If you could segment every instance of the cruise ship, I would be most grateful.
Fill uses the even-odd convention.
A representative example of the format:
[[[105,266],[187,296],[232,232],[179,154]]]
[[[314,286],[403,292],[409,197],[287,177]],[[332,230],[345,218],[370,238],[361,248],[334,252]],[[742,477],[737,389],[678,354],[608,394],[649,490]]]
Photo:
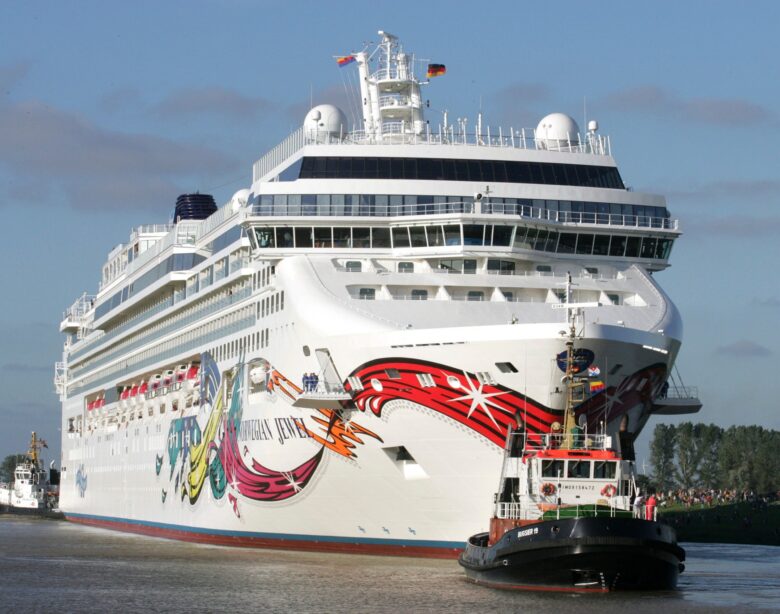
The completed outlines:
[[[352,124],[338,107],[322,103],[308,111],[301,127],[254,163],[252,182],[220,207],[206,193],[180,195],[170,224],[140,225],[106,257],[97,293],[84,293],[66,311],[59,329],[65,336],[62,360],[55,366],[55,386],[62,402],[61,510],[74,522],[183,540],[247,546],[442,557],[456,556],[469,536],[486,529],[507,435],[514,427],[542,434],[561,427],[567,312],[577,310],[577,369],[588,391],[576,406],[577,429],[614,437],[624,457],[631,454],[635,438],[652,415],[696,412],[701,406],[694,391],[683,387],[672,369],[683,338],[680,314],[655,277],[669,266],[672,248],[682,231],[661,197],[627,188],[596,121],[588,121],[584,133],[568,114],[550,113],[534,128],[489,128],[482,119],[426,121],[422,88],[447,71],[444,65],[420,63],[393,35],[380,31],[378,42],[337,60],[333,70],[351,74],[357,90]]]

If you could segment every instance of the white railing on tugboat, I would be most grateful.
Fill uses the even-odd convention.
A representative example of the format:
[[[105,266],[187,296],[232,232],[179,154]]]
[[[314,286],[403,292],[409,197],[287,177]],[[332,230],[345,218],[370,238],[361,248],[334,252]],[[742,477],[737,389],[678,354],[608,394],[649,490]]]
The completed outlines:
[[[560,449],[564,447],[574,449],[597,450],[608,450],[612,445],[612,436],[601,434],[594,434],[582,431],[575,433],[558,433],[534,434],[528,435],[525,444],[528,450]]]
[[[605,506],[600,506],[596,504],[558,505],[554,510],[548,510],[548,513],[555,513],[556,519],[565,518],[577,518],[585,516],[627,517],[625,518],[637,517],[633,510],[620,509],[613,505]],[[496,507],[496,517],[502,519],[531,520],[540,518],[539,510],[517,502],[497,502]],[[641,515],[644,519],[644,508]]]

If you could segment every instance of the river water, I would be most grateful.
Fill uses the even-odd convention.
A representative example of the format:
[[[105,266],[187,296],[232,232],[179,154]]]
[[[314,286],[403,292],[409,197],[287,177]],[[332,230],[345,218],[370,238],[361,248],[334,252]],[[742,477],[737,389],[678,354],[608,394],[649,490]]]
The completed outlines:
[[[692,612],[777,610],[780,606],[780,547],[712,544],[683,544],[687,552],[686,570],[681,576],[678,590],[658,593],[628,593],[575,595],[499,591],[469,584],[455,561],[241,549],[192,544],[114,532],[63,522],[0,516],[0,612],[214,612],[218,610],[245,612],[389,612],[406,614],[420,612],[560,612],[563,608],[586,612]]]

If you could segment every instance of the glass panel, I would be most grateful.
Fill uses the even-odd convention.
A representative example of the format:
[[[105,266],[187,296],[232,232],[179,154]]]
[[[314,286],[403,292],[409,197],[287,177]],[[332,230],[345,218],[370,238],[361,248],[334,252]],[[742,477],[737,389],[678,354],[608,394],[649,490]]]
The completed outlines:
[[[316,204],[317,202],[316,195],[311,194],[302,195],[302,214],[305,216],[312,216],[316,215]]]
[[[395,248],[406,248],[410,247],[410,242],[408,232],[408,228],[404,227],[399,228],[392,228],[393,246]]]
[[[352,229],[353,245],[356,248],[370,248],[371,244],[370,237],[370,228],[362,227],[355,227]]]
[[[547,241],[544,249],[548,252],[555,252],[557,245],[559,236],[558,232],[550,231],[548,235]]]
[[[288,215],[296,216],[301,215],[301,195],[288,195],[287,205],[288,209]]]
[[[513,247],[521,249],[530,249],[530,244],[527,239],[527,233],[529,229],[523,226],[518,226],[516,229],[514,238]]]
[[[509,246],[511,242],[513,226],[495,225],[493,229],[492,245],[497,246]]]
[[[616,472],[616,463],[607,461],[594,461],[594,479],[614,479]]]
[[[351,229],[348,227],[334,227],[333,230],[333,247],[351,247]]]
[[[411,292],[411,296],[412,300],[427,300],[428,296],[428,291],[424,289],[413,289]]]
[[[287,215],[287,194],[277,194],[273,196],[273,211],[274,215]]]
[[[578,254],[589,255],[592,253],[594,240],[594,235],[588,234],[580,234],[577,241],[576,252]]]
[[[668,259],[670,250],[671,249],[672,241],[668,239],[658,239],[658,242],[656,250],[656,258],[661,259]]]
[[[543,229],[539,229],[534,245],[534,249],[540,251],[544,250],[546,244],[548,233],[548,231]]]
[[[591,462],[589,461],[579,461],[569,460],[568,463],[567,477],[572,478],[590,478]]]
[[[332,232],[330,227],[324,228],[318,227],[314,227],[314,247],[319,248],[328,248],[332,247]]]
[[[594,245],[593,250],[593,255],[609,255],[610,235],[595,235]]]
[[[461,231],[459,225],[445,225],[444,230],[446,245],[461,245]]]
[[[542,460],[542,476],[552,478],[559,477],[563,477],[564,461],[560,460]]]
[[[610,256],[615,256],[620,257],[624,256],[627,239],[627,237],[618,235],[613,235],[611,241],[609,253]]]
[[[463,228],[464,238],[464,245],[468,245],[479,246],[483,245],[484,225],[476,225],[464,224]]]
[[[293,228],[277,228],[276,233],[277,247],[281,247],[290,248],[294,247],[293,236]]]
[[[317,215],[323,216],[327,216],[331,214],[330,205],[330,195],[326,194],[317,194],[316,197],[316,201]],[[340,216],[343,213],[339,213]]]
[[[311,227],[296,227],[294,232],[295,236],[295,243],[297,248],[311,248],[313,245],[313,231]]]
[[[389,211],[388,215],[395,216],[402,215],[403,203],[403,195],[390,195],[389,200],[390,198],[389,205],[390,203]]]
[[[274,233],[272,228],[257,228],[255,229],[258,246],[261,248],[271,248],[275,247]]]
[[[344,215],[345,195],[341,194],[334,194],[330,196],[330,206],[332,215]]]
[[[443,232],[441,226],[426,226],[427,237],[427,241],[429,246],[440,246],[444,245],[444,239]]]
[[[410,235],[411,239],[411,243],[412,247],[426,247],[427,245],[425,231],[425,227],[421,226],[415,226],[409,228]]]
[[[362,272],[362,261],[348,261],[345,263],[345,267],[348,272]]]
[[[464,259],[463,262],[463,274],[475,274],[477,266],[477,261],[474,259]]]
[[[484,299],[484,292],[480,291],[469,291],[467,294],[467,300],[470,301],[483,301]]]
[[[375,298],[376,290],[373,288],[359,288],[359,298],[363,300],[374,300]]]
[[[404,261],[398,263],[398,273],[414,273],[414,262],[402,262]]]
[[[559,239],[557,253],[567,253],[569,254],[574,253],[577,237],[577,235],[572,233],[561,233]]]
[[[625,256],[628,257],[638,257],[639,255],[641,239],[640,237],[628,237]]]
[[[645,237],[642,242],[641,255],[642,258],[654,258],[655,254],[657,239],[652,237]]]
[[[372,228],[372,248],[391,248],[390,236],[390,232],[389,228]]]
[[[389,197],[386,195],[375,195],[374,213],[373,214],[377,216],[388,216],[388,211]]]

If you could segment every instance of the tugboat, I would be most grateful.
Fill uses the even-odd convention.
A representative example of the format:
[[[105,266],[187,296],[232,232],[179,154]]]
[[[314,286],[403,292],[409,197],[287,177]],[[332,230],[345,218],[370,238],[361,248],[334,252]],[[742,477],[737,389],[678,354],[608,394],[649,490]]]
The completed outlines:
[[[677,543],[675,530],[658,521],[652,496],[642,507],[636,483],[633,445],[629,437],[611,437],[604,432],[592,434],[576,424],[573,408],[584,399],[586,380],[578,375],[582,369],[575,347],[577,317],[586,304],[571,304],[571,282],[569,278],[566,295],[569,328],[566,340],[564,385],[566,393],[562,424],[554,422],[549,433],[527,433],[520,418],[507,435],[502,473],[489,531],[470,536],[459,561],[470,581],[496,588],[559,591],[594,591],[674,589],[684,566],[685,552]]]
[[[16,465],[14,473],[14,480],[12,484],[0,483],[0,512],[13,513],[23,513],[43,515],[58,515],[53,511],[57,497],[57,488],[59,484],[59,472],[52,467],[48,473],[42,465],[40,452],[43,447],[47,447],[44,440],[37,438],[36,433],[32,432],[30,447],[26,457],[23,461]]]

